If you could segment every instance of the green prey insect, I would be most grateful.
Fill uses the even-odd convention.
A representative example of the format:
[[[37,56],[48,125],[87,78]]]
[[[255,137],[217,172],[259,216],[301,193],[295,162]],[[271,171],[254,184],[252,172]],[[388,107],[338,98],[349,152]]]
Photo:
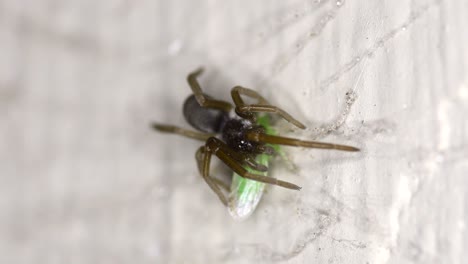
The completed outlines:
[[[200,68],[188,75],[187,80],[193,93],[184,101],[183,113],[187,122],[198,131],[189,130],[171,125],[153,123],[152,127],[160,132],[173,133],[206,142],[195,154],[199,171],[204,180],[215,193],[224,205],[228,207],[232,216],[237,219],[243,219],[253,212],[262,195],[265,184],[271,184],[293,190],[301,190],[299,186],[293,183],[267,176],[268,164],[271,156],[277,153],[279,149],[277,145],[350,151],[358,151],[360,149],[350,146],[303,140],[278,136],[263,114],[276,114],[298,128],[305,129],[305,126],[282,109],[271,104],[254,90],[239,86],[232,88],[231,94],[235,107],[225,101],[217,100],[208,95],[203,93],[197,79],[204,69]],[[235,172],[231,189],[222,181],[210,174],[211,155],[214,155]],[[241,96],[249,97],[257,102],[253,104],[246,104]],[[224,192],[231,192],[228,198]],[[234,113],[230,112],[234,107]]]
[[[237,220],[243,220],[249,217],[255,210],[263,195],[265,187],[265,183],[247,179],[234,172],[232,178],[231,186],[229,195],[228,206],[228,211],[233,218]],[[271,124],[270,116],[266,115],[259,115],[257,119],[256,123],[264,127],[267,134],[272,135],[278,134]],[[272,157],[271,155],[263,154],[258,154],[255,161],[260,164],[267,167]],[[255,173],[267,176],[267,172],[256,171],[246,165],[245,169],[250,173]],[[280,155],[284,155],[279,145],[269,144],[274,150],[274,151]]]

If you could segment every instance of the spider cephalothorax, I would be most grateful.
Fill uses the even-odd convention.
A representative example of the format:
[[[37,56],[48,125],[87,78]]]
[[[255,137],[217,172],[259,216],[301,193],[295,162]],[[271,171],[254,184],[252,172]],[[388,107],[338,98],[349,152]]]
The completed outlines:
[[[264,133],[265,129],[259,125],[254,125],[251,121],[247,120],[237,119],[231,119],[226,123],[221,132],[222,138],[225,143],[232,149],[236,151],[242,153],[255,154],[264,153],[263,149],[266,143],[253,141],[247,138],[247,134],[252,132],[257,133]]]

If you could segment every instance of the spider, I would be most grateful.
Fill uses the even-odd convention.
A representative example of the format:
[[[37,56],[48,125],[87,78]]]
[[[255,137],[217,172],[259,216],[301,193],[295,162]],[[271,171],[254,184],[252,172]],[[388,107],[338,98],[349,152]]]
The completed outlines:
[[[176,126],[156,123],[152,123],[152,127],[157,131],[177,134],[197,140],[205,141],[204,145],[199,148],[195,155],[199,171],[202,176],[211,189],[215,192],[224,205],[228,206],[228,200],[220,188],[228,189],[223,182],[210,175],[211,156],[214,155],[226,164],[229,168],[242,177],[256,181],[275,185],[294,190],[301,190],[299,186],[293,183],[250,172],[245,167],[249,167],[259,172],[266,172],[269,168],[256,162],[255,157],[260,154],[275,155],[275,150],[269,144],[293,146],[310,148],[331,149],[346,151],[359,151],[359,149],[351,146],[342,145],[312,141],[307,141],[279,136],[266,134],[264,127],[256,123],[257,113],[267,113],[276,114],[295,126],[302,129],[307,127],[280,108],[271,104],[254,90],[239,86],[235,86],[231,91],[231,96],[235,106],[234,108],[236,116],[230,113],[233,107],[229,102],[214,99],[203,92],[197,80],[203,72],[203,68],[199,68],[187,76],[188,83],[193,93],[185,101],[183,107],[183,114],[187,122],[198,131],[187,130]],[[254,104],[246,104],[241,96],[246,96],[258,101]]]

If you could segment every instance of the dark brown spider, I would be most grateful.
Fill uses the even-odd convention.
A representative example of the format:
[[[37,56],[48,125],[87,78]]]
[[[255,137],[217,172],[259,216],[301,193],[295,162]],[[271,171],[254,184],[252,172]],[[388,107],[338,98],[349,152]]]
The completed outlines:
[[[205,145],[199,148],[195,155],[200,173],[211,188],[218,196],[225,206],[228,202],[220,187],[227,188],[221,181],[211,176],[209,172],[211,157],[214,154],[236,173],[245,178],[265,183],[273,184],[290,189],[297,190],[302,188],[294,184],[274,178],[248,172],[244,166],[248,166],[255,170],[263,172],[268,168],[255,162],[255,156],[262,153],[273,155],[275,151],[268,144],[274,144],[312,148],[333,149],[347,151],[359,151],[359,149],[351,146],[309,141],[270,135],[265,134],[265,128],[256,124],[256,113],[275,113],[299,128],[306,129],[303,124],[281,109],[272,105],[265,99],[253,90],[239,86],[234,87],[230,92],[235,105],[235,112],[238,117],[229,116],[233,106],[228,102],[217,100],[203,93],[196,78],[204,71],[201,67],[188,75],[187,79],[193,93],[184,102],[183,111],[184,117],[191,126],[200,131],[193,131],[170,125],[153,123],[152,127],[158,131],[177,134],[199,140],[205,141]],[[257,100],[257,104],[245,104],[240,95],[247,96]],[[215,136],[219,134],[220,138]]]

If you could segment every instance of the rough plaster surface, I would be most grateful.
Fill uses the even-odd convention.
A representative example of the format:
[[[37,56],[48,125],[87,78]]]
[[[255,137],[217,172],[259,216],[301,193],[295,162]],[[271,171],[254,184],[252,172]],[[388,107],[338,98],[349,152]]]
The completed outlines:
[[[0,5],[0,194],[0,263],[415,263],[466,263],[468,248],[466,221],[468,214],[467,192],[468,152],[468,33],[468,2],[461,0],[341,1],[206,1],[114,1],[31,1],[1,0]],[[197,173],[193,154],[201,143],[177,137],[153,133],[147,126],[153,120],[186,126],[181,113],[181,104],[190,91],[185,80],[186,74],[202,64],[207,69],[200,81],[207,93],[229,100],[229,88],[238,84],[253,88],[309,125],[307,131],[292,131],[286,123],[279,123],[281,133],[359,146],[363,151],[358,154],[287,148],[291,164],[298,166],[295,171],[279,160],[271,169],[271,175],[300,184],[303,188],[299,193],[270,186],[256,213],[245,222],[234,222]],[[213,171],[223,175],[223,166],[215,165]]]

